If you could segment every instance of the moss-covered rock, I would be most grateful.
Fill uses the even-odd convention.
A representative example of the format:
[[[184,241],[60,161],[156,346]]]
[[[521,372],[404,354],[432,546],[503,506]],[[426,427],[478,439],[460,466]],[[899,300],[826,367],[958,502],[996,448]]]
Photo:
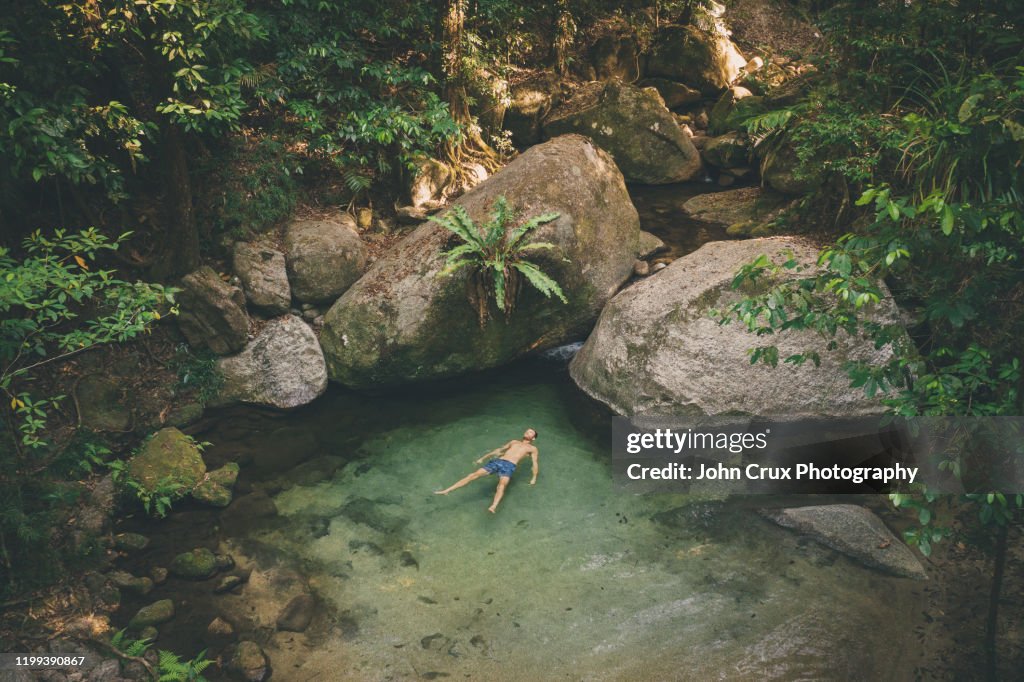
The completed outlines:
[[[143,535],[136,533],[121,533],[114,536],[114,544],[115,548],[123,551],[134,552],[138,552],[147,548],[150,539]]]
[[[753,223],[750,228],[775,217],[786,202],[785,198],[772,192],[761,190],[758,186],[697,195],[683,204],[683,211],[694,220],[720,227],[726,227],[730,229],[737,224]],[[736,235],[732,236],[740,236],[749,232],[742,232]]]
[[[605,303],[630,276],[638,247],[639,221],[620,173],[608,155],[586,138],[570,134],[533,147],[457,201],[477,223],[488,219],[496,198],[503,195],[523,218],[554,211],[560,217],[535,231],[535,240],[556,243],[558,252],[537,251],[533,259],[560,284],[570,302],[565,305],[524,285],[517,308],[507,323],[499,313],[482,329],[466,296],[469,273],[464,270],[453,276],[438,276],[445,263],[444,251],[456,243],[446,229],[431,223],[422,226],[400,242],[339,299],[328,313],[320,339],[331,379],[354,388],[369,388],[451,376],[504,364],[530,352],[557,345],[585,333]]]
[[[174,576],[192,580],[201,580],[209,578],[217,572],[218,568],[216,555],[207,548],[196,548],[189,552],[185,552],[178,555],[171,561],[170,571]]]
[[[174,618],[175,612],[175,607],[173,601],[169,599],[165,599],[153,603],[140,609],[129,623],[129,628],[135,630],[139,630],[149,626],[155,626],[169,621]]]
[[[247,682],[262,682],[270,677],[270,668],[268,659],[262,649],[254,642],[248,640],[239,642],[227,666],[237,675]]]
[[[239,467],[237,463],[231,462],[219,469],[209,473],[194,489],[192,494],[195,499],[210,505],[220,507],[226,507],[232,500],[232,490],[239,473]]]
[[[345,212],[329,218],[320,220],[297,220],[288,225],[285,232],[286,263],[292,296],[299,301],[314,303],[333,301],[361,276],[366,266],[366,249],[357,232],[355,221]]]
[[[822,174],[811,170],[815,167],[814,163],[802,164],[794,149],[786,144],[768,146],[761,154],[761,174],[764,184],[777,191],[787,194],[797,196],[810,192],[821,184]]]
[[[553,111],[544,121],[544,133],[549,136],[576,133],[588,136],[611,155],[627,181],[648,184],[665,184],[690,180],[701,171],[701,159],[689,136],[685,134],[654,88],[642,89],[614,81],[609,83],[589,83],[581,87],[571,99]]]
[[[174,488],[180,497],[192,490],[203,478],[206,473],[206,467],[199,450],[192,440],[175,427],[161,429],[149,440],[142,447],[129,463],[129,475],[149,492]]]
[[[89,375],[82,378],[75,388],[75,401],[82,426],[93,430],[118,432],[127,430],[131,424],[132,414],[125,397],[125,389],[123,384],[107,377],[96,375]]]
[[[707,139],[701,152],[705,161],[710,165],[720,169],[740,168],[748,165],[750,161],[750,145],[746,137],[735,131],[721,136]]]

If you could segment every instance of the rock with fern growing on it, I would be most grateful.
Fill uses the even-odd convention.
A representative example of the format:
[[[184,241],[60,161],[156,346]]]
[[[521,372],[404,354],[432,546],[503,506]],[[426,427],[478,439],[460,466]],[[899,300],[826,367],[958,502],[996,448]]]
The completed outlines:
[[[469,268],[470,276],[467,286],[469,302],[477,312],[480,326],[484,326],[490,316],[491,299],[507,319],[511,317],[524,279],[548,298],[555,296],[564,303],[569,303],[559,285],[536,264],[525,259],[531,251],[546,250],[557,251],[558,247],[550,242],[527,241],[532,231],[559,218],[559,213],[546,213],[532,217],[510,231],[509,226],[515,221],[515,211],[504,196],[499,196],[494,202],[490,219],[481,225],[475,225],[463,206],[454,206],[449,213],[441,217],[431,216],[431,220],[461,239],[462,243],[446,252],[446,265],[439,275],[450,276],[464,268]]]

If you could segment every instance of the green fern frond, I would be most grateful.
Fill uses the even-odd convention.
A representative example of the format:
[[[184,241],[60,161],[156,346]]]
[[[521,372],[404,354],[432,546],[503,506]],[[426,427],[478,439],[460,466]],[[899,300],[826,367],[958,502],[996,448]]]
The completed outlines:
[[[552,212],[533,217],[517,228],[512,233],[509,240],[509,248],[514,250],[519,248],[519,246],[528,234],[542,225],[552,222],[558,218],[561,214]]]
[[[520,252],[536,250],[558,250],[558,246],[552,243],[546,242],[532,242],[522,246],[518,249]]]
[[[557,282],[543,272],[537,267],[531,263],[519,261],[513,264],[514,268],[523,274],[533,287],[549,298],[554,295],[561,300],[563,304],[568,304],[567,299]]]
[[[463,259],[452,262],[448,262],[438,275],[443,276],[449,276],[453,274],[464,267],[471,266],[478,266],[480,262],[476,259]]]
[[[499,308],[508,313],[511,307],[506,299],[506,277],[504,264],[496,263],[492,265],[493,278],[495,293],[495,298]]]

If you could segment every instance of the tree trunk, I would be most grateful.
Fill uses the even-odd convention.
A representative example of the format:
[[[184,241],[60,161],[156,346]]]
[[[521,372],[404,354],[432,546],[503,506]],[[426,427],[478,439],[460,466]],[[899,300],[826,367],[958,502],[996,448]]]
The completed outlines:
[[[986,625],[985,640],[986,667],[987,679],[993,681],[999,680],[998,669],[997,647],[998,637],[998,609],[1001,593],[1007,555],[1007,539],[1009,527],[1009,523],[998,526],[997,533],[993,572]]]
[[[167,122],[162,127],[160,154],[164,187],[162,212],[164,217],[162,243],[152,267],[152,275],[160,280],[175,279],[195,269],[200,261],[198,233],[193,216],[192,193],[184,134],[176,124]]]

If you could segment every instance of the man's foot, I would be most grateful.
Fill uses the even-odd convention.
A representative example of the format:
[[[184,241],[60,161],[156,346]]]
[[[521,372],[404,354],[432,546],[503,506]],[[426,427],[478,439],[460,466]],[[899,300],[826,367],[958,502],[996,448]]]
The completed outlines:
[[[440,495],[446,495],[450,492],[447,490],[438,490],[433,492],[435,493],[433,494]]]

